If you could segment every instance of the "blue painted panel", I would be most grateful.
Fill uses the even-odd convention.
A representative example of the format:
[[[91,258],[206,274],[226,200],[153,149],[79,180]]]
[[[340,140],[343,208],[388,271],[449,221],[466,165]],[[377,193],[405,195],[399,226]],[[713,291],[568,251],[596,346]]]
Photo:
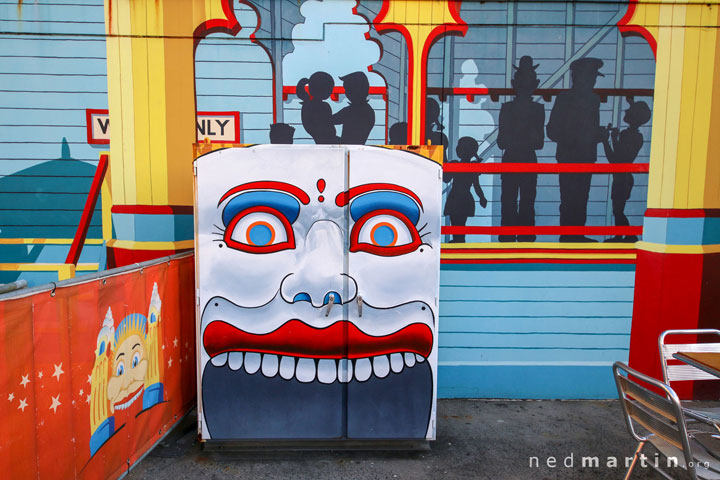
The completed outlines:
[[[71,238],[75,235],[77,227],[77,222],[75,225],[57,226],[53,225],[49,226],[42,226],[38,225],[30,226],[0,226],[0,238]],[[91,226],[88,230],[87,238],[95,239],[102,238],[102,230],[100,226]]]
[[[501,302],[514,301],[532,302],[537,301],[550,301],[554,302],[565,301],[578,302],[597,301],[620,302],[633,302],[632,290],[625,287],[604,288],[572,287],[546,287],[540,286],[532,288],[519,288],[512,286],[481,286],[470,285],[466,286],[441,286],[440,297],[444,302],[462,300]]]
[[[27,92],[45,92],[49,90],[58,92],[75,93],[107,93],[107,80],[104,75],[94,76],[87,76],[75,75],[71,76],[46,74],[42,75],[35,74],[31,75],[25,74],[2,74],[0,78],[2,82],[2,89],[6,91]]]
[[[58,108],[64,109],[69,108],[79,109],[92,108],[96,105],[100,105],[107,104],[107,94],[100,92],[77,93],[71,94],[60,92],[37,92],[30,95],[19,95],[15,92],[0,92],[0,104],[6,107]]]
[[[502,316],[513,315],[530,316],[534,315],[553,316],[565,315],[570,316],[580,316],[584,314],[602,312],[602,316],[625,316],[632,313],[632,302],[545,302],[541,301],[535,302],[488,302],[456,301],[445,301],[440,299],[440,315],[460,316],[465,315],[471,316],[475,312],[481,311],[486,315],[495,315]]]
[[[600,362],[611,363],[619,359],[627,359],[629,348],[619,349],[599,348],[594,349],[582,348],[575,349],[567,348],[531,348],[525,347],[513,348],[489,346],[485,348],[439,348],[439,364],[460,364],[472,366],[478,366],[490,362],[501,365],[516,364],[520,362],[529,365],[536,365],[549,362],[568,364],[577,364],[581,362]]]
[[[510,398],[555,399],[612,399],[618,397],[610,365],[604,366],[491,366],[477,367],[440,365],[438,373],[438,398]]]
[[[589,333],[630,334],[631,317],[544,317],[540,316],[526,317],[515,316],[511,317],[484,316],[478,315],[472,318],[462,317],[442,316],[440,326],[443,334],[454,332],[488,332],[511,333],[515,332],[528,333],[534,332],[547,333],[579,333],[584,334]]]
[[[105,57],[82,58],[78,55],[79,58],[75,57],[71,58],[49,58],[17,56],[9,56],[3,57],[0,63],[0,73],[26,73],[31,74],[35,73],[52,72],[81,75],[85,73],[101,74],[106,72],[106,61]]]
[[[75,22],[71,23],[67,22],[54,22],[31,20],[23,18],[23,21],[7,20],[0,20],[0,31],[7,32],[29,33],[50,34],[75,34],[104,35],[105,31],[104,21],[99,21]]]
[[[0,35],[0,56],[24,56],[33,57],[86,58],[104,58],[106,54],[106,45],[104,37],[93,38],[71,37],[54,37],[21,35]],[[73,53],[78,54],[73,57]]]

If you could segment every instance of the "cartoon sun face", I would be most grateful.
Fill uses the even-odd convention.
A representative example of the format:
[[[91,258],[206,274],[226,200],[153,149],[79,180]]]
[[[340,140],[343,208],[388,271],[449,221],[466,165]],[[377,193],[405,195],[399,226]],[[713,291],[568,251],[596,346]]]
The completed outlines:
[[[111,414],[118,410],[124,410],[140,397],[144,387],[148,364],[146,356],[145,340],[138,334],[131,334],[124,339],[114,352],[113,367],[111,376],[108,382],[107,390]]]
[[[440,238],[440,165],[416,154],[370,147],[257,147],[212,152],[198,161],[198,270],[202,310],[200,330],[201,397],[203,404],[203,438],[432,438],[432,410],[435,388],[436,331]]]

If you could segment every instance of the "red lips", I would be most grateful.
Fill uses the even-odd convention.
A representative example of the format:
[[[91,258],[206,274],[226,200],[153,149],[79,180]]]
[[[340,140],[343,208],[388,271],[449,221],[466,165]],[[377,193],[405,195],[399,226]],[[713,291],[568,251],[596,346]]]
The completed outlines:
[[[411,324],[389,335],[376,337],[367,335],[352,323],[345,321],[339,321],[322,329],[312,327],[295,319],[287,322],[272,332],[265,334],[251,334],[222,321],[215,321],[209,324],[204,331],[203,340],[205,350],[212,357],[222,353],[236,351],[246,351],[298,357],[323,358],[337,359],[346,358],[355,359],[395,353],[410,352],[428,357],[431,351],[433,339],[431,330],[427,325],[418,323]]]

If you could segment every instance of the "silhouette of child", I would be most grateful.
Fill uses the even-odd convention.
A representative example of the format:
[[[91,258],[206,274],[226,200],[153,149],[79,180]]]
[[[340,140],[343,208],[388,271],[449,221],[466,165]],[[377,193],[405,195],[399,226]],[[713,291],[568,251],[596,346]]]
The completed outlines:
[[[608,125],[603,141],[604,150],[609,163],[633,163],[642,147],[644,139],[638,128],[650,120],[651,113],[647,104],[643,101],[635,102],[631,101],[630,106],[625,112],[624,121],[630,126],[621,132],[616,128],[612,128],[612,124]],[[614,173],[611,194],[613,213],[616,226],[629,226],[629,221],[623,212],[627,201],[630,197],[634,181],[632,173]],[[618,235],[606,240],[606,242],[635,242],[639,239],[634,235],[624,236]],[[611,136],[612,146],[609,140]]]
[[[407,145],[407,122],[397,122],[391,126],[388,132],[389,136],[389,145]]]
[[[303,126],[307,132],[314,140],[316,144],[335,144],[339,142],[332,119],[332,110],[329,104],[325,102],[330,96],[334,87],[334,80],[327,72],[316,72],[308,78],[303,78],[298,82],[296,90],[298,97],[302,100],[301,118]],[[309,84],[309,95],[304,88]]]
[[[426,106],[425,140],[430,142],[431,145],[443,145],[443,161],[447,163],[447,152],[449,144],[448,138],[442,131],[444,127],[443,125],[439,123],[440,107],[436,100],[427,97]],[[434,130],[436,126],[438,130]]]
[[[497,144],[503,151],[502,163],[537,163],[536,150],[543,148],[544,142],[544,125],[545,115],[543,105],[533,101],[532,94],[539,84],[535,70],[538,65],[533,65],[533,59],[529,56],[523,56],[519,63],[511,83],[516,93],[516,98],[503,104],[500,111]],[[537,186],[537,173],[502,173],[501,178],[501,226],[534,226],[535,222],[534,206]],[[536,239],[535,235],[499,235],[499,242],[532,242]]]
[[[340,143],[345,144],[351,144],[364,145],[375,123],[375,112],[368,103],[369,87],[369,82],[365,73],[357,71],[339,78],[343,81],[345,92],[350,104],[332,116],[332,120],[335,125],[339,124],[343,125],[342,132],[340,138]]]
[[[271,144],[292,144],[295,130],[293,127],[285,123],[275,123],[270,125],[270,129],[269,136]]]
[[[482,208],[487,207],[487,200],[479,184],[479,174],[463,172],[444,174],[444,182],[452,182],[451,189],[446,200],[443,214],[450,217],[451,226],[465,226],[467,219],[475,214],[475,201],[470,190],[471,186],[478,196]],[[458,140],[456,152],[461,162],[470,162],[474,157],[478,162],[483,160],[477,155],[479,146],[477,141],[470,137],[463,137]],[[450,243],[465,243],[465,235],[454,235]]]

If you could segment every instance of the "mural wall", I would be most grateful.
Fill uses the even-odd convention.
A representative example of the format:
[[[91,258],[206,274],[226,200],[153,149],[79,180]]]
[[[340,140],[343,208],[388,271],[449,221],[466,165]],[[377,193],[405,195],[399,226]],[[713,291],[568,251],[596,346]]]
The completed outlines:
[[[35,284],[56,279],[75,235],[101,151],[110,151],[109,169],[92,216],[76,271],[90,271],[192,248],[192,146],[193,142],[398,145],[429,143],[446,147],[443,187],[439,363],[440,395],[610,397],[614,388],[605,370],[614,360],[627,360],[633,302],[635,242],[640,239],[647,196],[655,75],[655,47],[627,26],[634,4],[622,2],[518,2],[335,0],[218,0],[214,2],[106,2],[91,0],[75,5],[21,3],[0,5],[3,92],[0,164],[0,282],[24,277]],[[507,379],[528,372],[537,381],[518,386]],[[549,381],[558,371],[579,381],[555,385]]]

